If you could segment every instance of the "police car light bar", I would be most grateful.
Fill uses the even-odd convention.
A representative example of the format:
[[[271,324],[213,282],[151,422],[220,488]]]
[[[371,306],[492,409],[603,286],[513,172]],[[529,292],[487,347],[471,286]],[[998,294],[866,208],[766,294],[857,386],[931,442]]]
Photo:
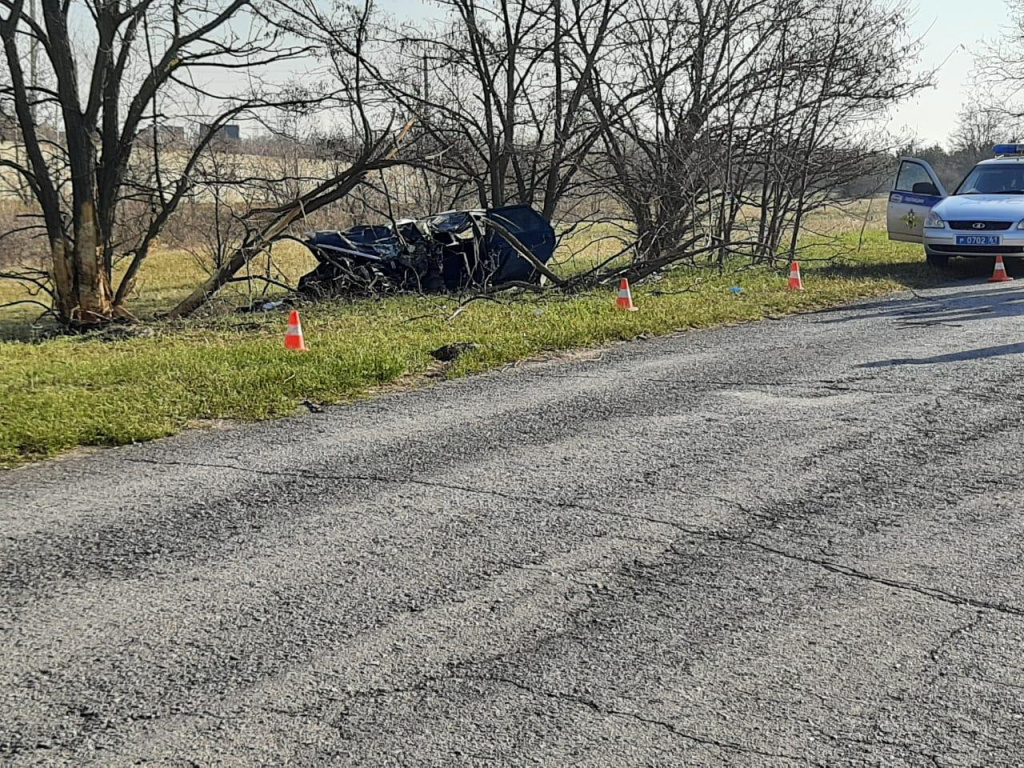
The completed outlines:
[[[1024,154],[1024,144],[1001,144],[993,147],[993,153],[998,156],[1009,155]]]

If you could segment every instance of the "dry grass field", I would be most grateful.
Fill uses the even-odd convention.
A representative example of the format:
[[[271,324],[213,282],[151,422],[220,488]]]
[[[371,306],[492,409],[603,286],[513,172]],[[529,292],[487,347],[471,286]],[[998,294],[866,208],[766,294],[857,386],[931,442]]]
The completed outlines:
[[[722,273],[684,268],[634,288],[639,313],[616,312],[612,287],[569,297],[554,294],[499,301],[476,301],[459,309],[462,296],[406,296],[324,302],[300,307],[309,353],[296,355],[283,349],[284,311],[238,312],[256,298],[280,294],[255,281],[234,283],[200,317],[173,323],[152,318],[191,290],[204,273],[201,262],[185,251],[160,251],[144,266],[131,307],[144,322],[127,335],[41,338],[46,329],[29,324],[39,309],[21,306],[0,310],[0,328],[8,340],[0,342],[0,466],[9,466],[86,445],[112,445],[160,437],[213,420],[273,418],[291,413],[304,401],[330,405],[366,395],[383,386],[423,384],[441,377],[455,377],[565,350],[812,309],[930,281],[919,247],[889,242],[878,225],[878,203],[860,203],[850,215],[832,212],[816,216],[804,255],[805,292],[791,293],[780,270],[731,264]],[[557,255],[558,269],[570,272],[601,260],[621,248],[610,224],[574,233]],[[274,249],[274,270],[291,284],[314,263],[305,249],[295,244]],[[461,340],[478,345],[447,367],[438,363],[428,353],[439,346]],[[0,303],[25,296],[20,288],[0,280]]]

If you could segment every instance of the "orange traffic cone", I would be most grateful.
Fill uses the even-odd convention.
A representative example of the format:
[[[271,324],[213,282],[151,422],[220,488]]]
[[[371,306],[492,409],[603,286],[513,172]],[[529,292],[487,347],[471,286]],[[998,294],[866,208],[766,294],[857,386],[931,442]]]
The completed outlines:
[[[798,262],[795,259],[791,264],[788,285],[788,290],[803,290],[803,286]]]
[[[626,311],[636,311],[639,309],[633,303],[627,278],[621,278],[620,283],[617,300],[617,308]]]
[[[993,275],[989,278],[988,282],[993,283],[1010,281],[1014,279],[1008,275],[1006,270],[1002,255],[1001,254],[996,256],[996,258]]]
[[[309,351],[305,345],[298,310],[292,310],[289,317],[288,326],[285,337],[285,348],[300,351]]]

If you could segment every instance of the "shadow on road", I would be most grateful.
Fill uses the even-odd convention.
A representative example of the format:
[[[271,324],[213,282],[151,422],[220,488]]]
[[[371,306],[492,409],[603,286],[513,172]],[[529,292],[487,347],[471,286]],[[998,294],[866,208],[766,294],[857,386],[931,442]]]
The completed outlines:
[[[937,364],[989,358],[1024,353],[1024,343],[1009,344],[968,350],[921,358],[898,358],[861,364],[855,367],[862,368],[874,368],[904,365],[920,365]]]
[[[940,325],[957,326],[967,321],[1024,315],[1024,278],[1018,283],[990,284],[986,282],[991,273],[991,259],[955,261],[955,267],[947,273],[938,273],[919,264],[891,265],[865,265],[866,271],[860,271],[854,266],[843,268],[840,274],[848,276],[874,274],[883,277],[895,277],[915,291],[914,298],[901,300],[886,299],[858,304],[856,313],[842,307],[824,310],[818,322],[826,324],[884,318],[892,319],[901,325],[914,326]],[[973,282],[959,290],[932,294],[916,294],[916,290],[955,286],[954,280]],[[1016,264],[1012,272],[1024,272],[1024,264]],[[918,271],[923,269],[928,271],[922,276]]]
[[[1019,279],[1019,283],[989,284],[985,282],[992,273],[993,259],[955,260],[948,271],[937,272],[919,264],[887,265],[868,265],[858,274],[896,277],[915,291],[913,298],[902,300],[882,300],[858,305],[857,311],[831,316],[828,310],[818,322],[826,324],[877,319],[889,319],[899,327],[924,327],[928,326],[961,327],[970,321],[1024,316],[1024,261],[1016,259],[1007,261],[1008,272]],[[991,358],[1024,353],[1024,343],[1010,343],[1002,345],[965,350],[927,357],[890,359],[860,364],[858,368],[875,368],[891,366],[940,364]],[[915,289],[946,287],[947,291],[918,294]],[[958,290],[948,290],[959,281],[972,281]],[[848,275],[857,271],[857,267],[848,267],[841,273]]]
[[[875,302],[858,307],[869,311],[821,319],[821,323],[834,323],[876,318],[889,318],[906,325],[958,325],[971,320],[986,319],[1024,315],[1024,287],[1009,289],[1005,286],[972,286],[969,290],[943,294],[937,297],[919,296],[911,300],[895,302]]]

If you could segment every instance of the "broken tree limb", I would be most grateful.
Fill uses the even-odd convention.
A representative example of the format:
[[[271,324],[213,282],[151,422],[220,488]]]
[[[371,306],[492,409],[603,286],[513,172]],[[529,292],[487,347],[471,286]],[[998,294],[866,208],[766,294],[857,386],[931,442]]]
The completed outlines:
[[[287,204],[273,208],[253,211],[252,215],[271,215],[269,222],[260,228],[250,232],[228,261],[166,315],[171,318],[181,318],[189,315],[207,302],[220,288],[229,283],[237,272],[276,241],[285,236],[292,224],[321,208],[346,196],[361,183],[370,172],[402,164],[397,155],[399,144],[406,136],[411,126],[411,120],[395,138],[388,137],[380,139],[364,151],[348,169],[323,182]]]
[[[536,271],[547,278],[554,284],[558,286],[563,286],[565,281],[545,266],[522,242],[505,227],[489,217],[483,217],[482,221],[486,227],[491,228],[511,245],[521,257],[531,264]]]

